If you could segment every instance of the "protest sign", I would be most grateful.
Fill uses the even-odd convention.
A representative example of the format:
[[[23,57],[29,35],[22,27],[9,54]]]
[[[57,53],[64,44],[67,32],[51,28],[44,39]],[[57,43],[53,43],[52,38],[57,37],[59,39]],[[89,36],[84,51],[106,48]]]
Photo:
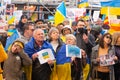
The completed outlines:
[[[54,60],[55,58],[53,54],[51,49],[44,49],[42,50],[38,52],[37,51],[38,57],[40,64],[44,64],[45,63],[49,60]]]
[[[66,56],[69,57],[76,57],[81,58],[81,51],[79,47],[72,45],[66,45]]]
[[[0,7],[0,33],[4,33],[6,31],[4,29],[7,24],[6,23],[5,11],[5,7]]]
[[[115,64],[113,57],[114,59],[114,55],[112,55],[106,54],[108,55],[104,55],[100,56],[100,66],[107,66]]]

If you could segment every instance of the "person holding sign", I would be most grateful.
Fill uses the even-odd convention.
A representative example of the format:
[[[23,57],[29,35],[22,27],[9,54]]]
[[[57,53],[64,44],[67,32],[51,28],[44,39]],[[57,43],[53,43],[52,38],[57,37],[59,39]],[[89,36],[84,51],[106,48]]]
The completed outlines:
[[[92,69],[93,74],[92,75],[93,80],[97,78],[97,79],[104,80],[114,80],[114,76],[113,67],[112,65],[115,63],[113,62],[117,60],[117,56],[116,58],[114,48],[115,47],[111,46],[112,39],[112,35],[108,33],[107,33],[103,35],[100,40],[99,44],[92,48],[91,59],[91,63],[93,68]]]
[[[32,58],[32,63],[33,61],[32,68],[32,80],[50,80],[51,68],[51,67],[54,62],[53,60],[47,60],[47,62],[43,64],[41,64],[39,60],[40,58],[39,59],[40,53],[41,51],[47,49],[51,49],[52,51],[53,52],[54,52],[52,47],[51,44],[44,40],[45,37],[44,32],[43,30],[38,28],[39,29],[34,30],[33,35],[33,36],[25,46],[24,51],[25,49],[25,52],[30,56],[28,57]],[[48,56],[48,53],[46,52],[42,53],[41,54],[43,55],[44,59],[48,58],[47,54]],[[53,54],[54,56],[54,53]]]

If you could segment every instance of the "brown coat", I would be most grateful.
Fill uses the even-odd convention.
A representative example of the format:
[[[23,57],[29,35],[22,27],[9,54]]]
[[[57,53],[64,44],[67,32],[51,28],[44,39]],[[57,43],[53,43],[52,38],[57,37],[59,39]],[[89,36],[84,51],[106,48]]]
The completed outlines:
[[[8,59],[5,61],[4,66],[4,76],[6,80],[20,80],[22,75],[22,70],[23,72],[22,67],[26,65],[27,67],[27,65],[31,65],[32,64],[32,60],[27,56],[28,55],[23,52],[16,54],[11,53],[13,52],[8,52]]]

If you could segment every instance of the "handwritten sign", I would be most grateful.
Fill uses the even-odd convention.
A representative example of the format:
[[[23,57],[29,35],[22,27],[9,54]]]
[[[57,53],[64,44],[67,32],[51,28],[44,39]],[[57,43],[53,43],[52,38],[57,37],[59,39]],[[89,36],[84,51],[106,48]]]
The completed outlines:
[[[100,66],[107,66],[115,64],[114,59],[114,55],[103,55],[101,56],[100,57]]]

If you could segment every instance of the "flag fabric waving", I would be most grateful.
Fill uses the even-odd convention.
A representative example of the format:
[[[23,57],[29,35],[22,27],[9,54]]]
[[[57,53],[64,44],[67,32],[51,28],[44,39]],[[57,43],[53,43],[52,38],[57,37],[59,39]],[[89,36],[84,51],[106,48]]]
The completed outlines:
[[[62,3],[61,2],[59,6],[58,6],[56,11],[55,14],[54,18],[55,22],[55,26],[56,26],[60,23],[61,23],[65,20],[66,16],[66,7],[64,1]]]
[[[104,7],[106,6],[113,7],[120,7],[120,0],[109,0],[111,1],[101,2],[101,6],[105,6]]]
[[[20,37],[20,36],[17,30],[13,33],[15,34],[13,34],[9,37],[8,38],[6,42],[5,48],[6,52],[10,46],[16,39]]]
[[[88,0],[80,0],[82,1],[78,2],[78,8],[82,8],[90,6],[89,5]]]

